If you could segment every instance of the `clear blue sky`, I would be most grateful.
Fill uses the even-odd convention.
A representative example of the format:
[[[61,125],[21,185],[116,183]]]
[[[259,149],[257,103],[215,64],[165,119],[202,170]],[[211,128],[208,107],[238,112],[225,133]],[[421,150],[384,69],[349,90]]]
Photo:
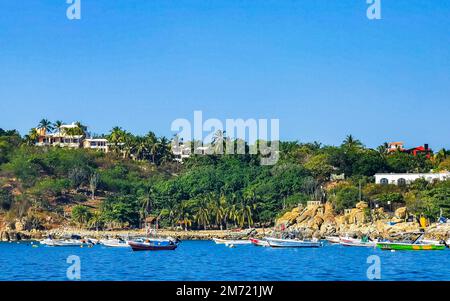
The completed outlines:
[[[82,0],[82,21],[69,21],[66,17],[66,0],[19,1],[15,0],[0,0],[0,128],[15,128],[25,133],[43,117],[53,120],[61,119],[67,122],[79,120],[87,124],[92,132],[104,133],[117,124],[139,135],[151,129],[161,135],[171,136],[170,125],[175,118],[192,118],[194,110],[203,110],[205,118],[279,118],[281,139],[310,141],[317,140],[327,144],[339,144],[349,132],[373,148],[389,140],[404,140],[408,147],[428,143],[435,149],[442,147],[450,148],[450,0],[382,0],[382,21],[371,21],[366,18],[366,0]]]

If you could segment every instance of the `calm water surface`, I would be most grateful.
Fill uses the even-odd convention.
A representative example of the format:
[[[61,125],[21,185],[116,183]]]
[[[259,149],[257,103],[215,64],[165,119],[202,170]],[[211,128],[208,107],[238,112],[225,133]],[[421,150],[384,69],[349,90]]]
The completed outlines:
[[[218,280],[254,281],[263,280],[322,280],[326,281],[337,280],[368,280],[366,274],[368,267],[367,258],[372,255],[378,255],[381,260],[381,280],[450,280],[450,251],[419,251],[413,252],[403,251],[391,252],[368,248],[355,248],[327,245],[319,249],[275,249],[250,246],[239,246],[233,249],[207,241],[184,241],[176,251],[150,252],[133,252],[129,249],[96,246],[92,248],[78,248],[66,247],[58,248],[41,246],[34,248],[28,243],[0,243],[0,280],[66,280],[66,270],[71,265],[66,262],[69,255],[78,255],[81,260],[81,281],[106,280],[119,281],[123,280],[152,281],[176,280],[183,281]]]

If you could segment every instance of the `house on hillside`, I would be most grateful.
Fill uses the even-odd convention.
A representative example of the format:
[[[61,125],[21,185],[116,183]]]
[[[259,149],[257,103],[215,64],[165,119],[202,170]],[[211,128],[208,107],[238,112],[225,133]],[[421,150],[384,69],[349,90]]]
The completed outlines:
[[[109,144],[107,139],[99,138],[87,138],[75,123],[70,124],[66,124],[62,125],[58,128],[56,132],[52,133],[48,132],[45,128],[40,128],[36,129],[38,136],[35,146],[46,146],[61,147],[74,148],[76,149],[81,148],[98,150],[106,153],[109,152]]]
[[[408,149],[404,147],[404,142],[389,142],[388,145],[386,152],[389,153],[393,153],[398,151],[401,152],[412,154],[413,156],[417,156],[419,154],[425,154],[429,159],[433,153],[432,149],[431,148],[430,149],[428,144],[424,144],[423,146],[420,146]]]
[[[48,133],[45,128],[41,128],[37,129],[38,134],[39,136],[37,141],[36,146],[56,146],[72,148],[80,148],[82,144],[83,135],[72,134],[71,130],[78,127],[73,123],[68,125],[63,125],[59,128],[57,132],[53,133]]]
[[[386,185],[390,184],[397,185],[401,185],[399,186],[411,184],[413,182],[418,179],[424,179],[429,182],[450,180],[450,172],[444,172],[440,173],[383,173],[375,174],[375,184]]]

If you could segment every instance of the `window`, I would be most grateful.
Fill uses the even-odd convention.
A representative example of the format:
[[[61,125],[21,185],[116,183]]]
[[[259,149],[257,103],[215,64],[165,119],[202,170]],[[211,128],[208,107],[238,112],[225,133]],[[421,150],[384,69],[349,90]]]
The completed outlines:
[[[399,178],[397,182],[398,185],[401,186],[405,186],[406,184],[406,180],[403,178]]]
[[[389,184],[389,183],[388,179],[384,178],[383,177],[380,181],[380,184],[385,185]]]

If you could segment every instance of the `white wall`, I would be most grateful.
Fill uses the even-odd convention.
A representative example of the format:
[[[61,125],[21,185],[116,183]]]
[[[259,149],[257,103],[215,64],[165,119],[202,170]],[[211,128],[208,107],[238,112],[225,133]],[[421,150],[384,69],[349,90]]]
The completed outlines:
[[[393,174],[376,174],[375,177],[375,181],[377,184],[381,184],[381,180],[383,179],[387,179],[389,184],[393,184],[397,185],[399,179],[405,179],[407,184],[409,184],[414,181],[420,178],[424,178],[426,180],[430,182],[434,180],[438,180],[443,181],[447,179],[450,179],[450,173],[411,173],[399,174],[395,174],[391,173]]]

